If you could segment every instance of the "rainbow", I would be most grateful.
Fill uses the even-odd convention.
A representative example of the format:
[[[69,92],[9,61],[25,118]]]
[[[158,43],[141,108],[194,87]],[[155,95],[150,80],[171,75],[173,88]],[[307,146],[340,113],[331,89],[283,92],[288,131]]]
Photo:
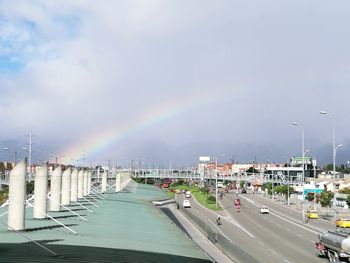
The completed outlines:
[[[130,119],[126,122],[110,127],[107,129],[86,137],[64,151],[60,155],[64,161],[64,163],[68,163],[72,160],[77,160],[85,158],[90,160],[95,158],[99,154],[119,141],[153,125],[163,122],[189,110],[218,100],[226,96],[228,92],[232,92],[232,89],[224,93],[222,92],[218,93],[211,91],[203,93],[203,91],[185,97],[160,102],[162,103],[157,104],[145,111],[140,115]]]

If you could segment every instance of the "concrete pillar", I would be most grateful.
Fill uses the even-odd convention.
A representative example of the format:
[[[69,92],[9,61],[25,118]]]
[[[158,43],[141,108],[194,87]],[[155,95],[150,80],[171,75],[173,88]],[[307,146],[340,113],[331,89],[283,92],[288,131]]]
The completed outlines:
[[[88,170],[85,170],[83,176],[83,196],[87,196],[88,191],[87,187],[88,189]]]
[[[62,184],[61,199],[61,203],[66,206],[70,204],[71,185],[71,168],[69,167],[63,172],[62,179]]]
[[[78,169],[76,168],[74,168],[72,173],[71,176],[71,190],[70,201],[72,202],[76,202],[78,199]]]
[[[100,168],[98,165],[97,172],[97,182],[99,185],[100,181]]]
[[[83,196],[83,181],[84,173],[84,169],[81,169],[78,174],[78,198],[82,198]]]
[[[43,213],[47,213],[47,202],[48,180],[48,166],[46,162],[40,169],[36,172],[34,182],[34,203],[33,214],[33,218],[38,219],[44,219],[48,217]]]
[[[26,160],[23,160],[19,163],[18,163],[10,173],[9,184],[9,196],[8,219],[8,230],[25,230],[25,209],[26,187],[26,169],[27,165]]]
[[[101,189],[103,194],[104,193],[107,191],[107,172],[105,169],[102,175],[102,186],[101,184],[102,189]]]
[[[121,173],[117,172],[116,175],[116,181],[115,190],[116,192],[120,192],[122,190],[121,187]]]
[[[50,211],[60,211],[61,209],[60,205],[61,203],[61,197],[62,177],[62,169],[61,165],[60,165],[56,167],[51,177],[51,190]]]
[[[87,194],[90,195],[91,191],[92,176],[92,170],[90,169],[88,173],[88,177],[87,188]]]

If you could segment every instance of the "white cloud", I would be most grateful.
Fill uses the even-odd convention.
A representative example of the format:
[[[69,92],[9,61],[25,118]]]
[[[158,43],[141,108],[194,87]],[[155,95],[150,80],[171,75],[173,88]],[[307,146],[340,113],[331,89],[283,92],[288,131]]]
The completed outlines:
[[[20,1],[9,0],[0,2],[0,55],[23,63],[24,67],[21,71],[1,76],[0,120],[6,121],[8,129],[33,127],[41,136],[66,137],[68,141],[92,134],[97,129],[115,127],[115,122],[125,123],[130,118],[136,119],[162,102],[198,94],[199,100],[204,90],[211,89],[219,94],[226,92],[227,87],[232,87],[233,92],[225,94],[225,100],[208,103],[165,122],[161,130],[154,132],[152,128],[139,133],[140,139],[151,140],[155,136],[160,140],[170,139],[175,146],[178,141],[205,143],[218,137],[222,139],[222,144],[228,141],[259,143],[284,139],[284,134],[295,136],[295,131],[282,125],[291,121],[302,121],[313,124],[311,112],[323,105],[340,115],[339,119],[345,122],[346,118],[338,109],[345,110],[349,91],[345,89],[349,80],[346,76],[350,54],[347,49],[350,39],[340,28],[345,32],[350,21],[344,13],[333,7],[328,11],[326,4],[318,7],[310,20],[308,15],[313,3],[308,5],[303,1],[288,1],[284,7],[276,1],[261,2],[257,1],[185,1],[69,1]],[[334,20],[325,29],[323,18],[326,13]],[[342,107],[334,105],[336,91],[344,92],[337,101]],[[317,138],[317,126],[310,124],[308,128]],[[339,131],[341,138],[347,138],[346,131]],[[335,91],[328,88],[327,81],[331,83]],[[327,38],[331,32],[332,39]]]

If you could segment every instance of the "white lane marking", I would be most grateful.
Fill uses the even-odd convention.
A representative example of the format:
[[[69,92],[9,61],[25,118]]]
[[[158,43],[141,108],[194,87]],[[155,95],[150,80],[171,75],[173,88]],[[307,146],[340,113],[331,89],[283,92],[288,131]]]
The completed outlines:
[[[277,252],[272,249],[270,249],[270,251],[277,255]]]
[[[265,244],[261,241],[259,239],[259,243],[263,246],[265,246]]]
[[[244,232],[250,236],[250,237],[255,238],[255,236],[253,235],[247,230],[237,222],[234,220],[233,219],[231,216],[227,215],[227,213],[225,209],[224,211],[225,213],[229,219],[225,218],[221,218],[223,219],[230,222],[231,223],[239,228]],[[195,208],[192,209],[196,211],[196,212],[200,214],[205,218],[207,218],[211,223],[211,221],[207,216],[202,214],[200,211]],[[215,215],[217,216],[218,214],[210,210],[207,211],[210,212]]]
[[[208,220],[221,234],[228,240],[233,244],[235,245],[235,243],[224,233],[223,232],[221,229],[208,218]]]
[[[276,223],[277,226],[281,228],[283,227],[279,224],[277,223]]]
[[[316,231],[308,228],[295,222],[290,220],[275,213],[270,211],[270,214],[272,214],[277,217],[279,217],[279,218],[284,220],[292,224],[294,224],[294,225],[304,229],[314,234],[318,234],[320,233]],[[241,196],[245,199],[249,202],[249,199],[245,197]],[[256,206],[258,207],[257,204]]]
[[[287,263],[291,263],[286,259],[283,260]]]
[[[236,221],[231,217],[228,218],[233,222],[230,223],[233,223],[235,225],[250,236],[250,237],[255,238],[255,236],[253,235],[247,230]],[[226,220],[228,220],[227,218]]]

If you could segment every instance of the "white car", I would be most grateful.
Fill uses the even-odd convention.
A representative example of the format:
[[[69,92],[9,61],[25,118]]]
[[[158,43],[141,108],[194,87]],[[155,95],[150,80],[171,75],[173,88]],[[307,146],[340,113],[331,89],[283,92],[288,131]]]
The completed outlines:
[[[183,201],[183,207],[186,208],[190,208],[191,206],[190,201],[186,199]]]
[[[262,214],[266,214],[264,213],[269,214],[269,208],[266,206],[261,206],[260,209],[260,213]]]
[[[186,191],[185,194],[186,199],[187,198],[191,198],[191,192],[190,191]]]

